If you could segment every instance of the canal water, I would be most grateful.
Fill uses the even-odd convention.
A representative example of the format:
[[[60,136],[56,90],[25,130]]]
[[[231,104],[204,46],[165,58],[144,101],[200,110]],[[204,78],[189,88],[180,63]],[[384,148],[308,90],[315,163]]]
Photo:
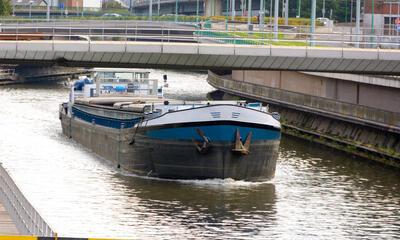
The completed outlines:
[[[260,183],[228,180],[178,181],[169,181],[125,175],[118,172],[89,150],[62,135],[58,115],[58,104],[68,98],[68,90],[60,84],[42,85],[0,87],[0,136],[1,163],[11,174],[27,197],[60,236],[87,237],[120,237],[142,239],[313,239],[350,239],[381,238],[389,239],[400,238],[400,172],[363,160],[353,158],[308,142],[284,136],[282,138],[276,176],[272,181]],[[166,96],[190,99],[204,99],[206,93],[213,89],[205,82],[206,74],[198,73],[167,71],[170,87],[166,91]],[[152,70],[152,76],[160,79],[165,71]]]

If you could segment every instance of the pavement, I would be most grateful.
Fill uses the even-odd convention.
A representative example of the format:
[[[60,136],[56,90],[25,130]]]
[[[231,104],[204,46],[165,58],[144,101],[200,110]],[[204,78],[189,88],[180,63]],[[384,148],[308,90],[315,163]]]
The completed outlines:
[[[19,233],[16,227],[16,226],[5,209],[2,203],[0,203],[0,235],[19,235]]]

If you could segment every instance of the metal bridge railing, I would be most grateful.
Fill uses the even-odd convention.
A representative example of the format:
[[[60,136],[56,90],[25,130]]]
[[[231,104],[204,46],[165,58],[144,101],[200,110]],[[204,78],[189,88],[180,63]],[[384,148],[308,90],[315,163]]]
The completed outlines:
[[[243,31],[235,30],[196,29],[177,25],[173,23],[157,22],[135,21],[91,21],[65,22],[59,21],[52,24],[41,22],[36,24],[16,23],[8,24],[0,26],[0,40],[14,40],[18,41],[37,40],[63,40],[86,41],[90,43],[92,41],[120,41],[130,42],[139,41],[162,42],[190,42],[198,44],[226,44],[245,45],[268,46],[303,47],[363,48],[376,49],[400,49],[400,36],[390,35],[356,34],[346,32],[334,33],[315,33],[284,31],[275,32],[271,31]]]
[[[25,197],[18,187],[14,181],[0,163],[0,199],[8,213],[12,219],[15,224],[21,235],[53,236],[57,235],[56,234],[41,216],[38,212]]]

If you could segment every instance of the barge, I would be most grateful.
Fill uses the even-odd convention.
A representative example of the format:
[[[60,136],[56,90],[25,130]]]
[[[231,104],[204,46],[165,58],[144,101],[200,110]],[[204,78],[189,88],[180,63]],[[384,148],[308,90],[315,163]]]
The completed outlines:
[[[268,112],[266,107],[258,103],[247,103],[243,101],[204,101],[192,102],[164,99],[156,80],[148,79],[148,72],[108,70],[96,73],[95,82],[86,79],[77,83],[71,88],[70,101],[60,105],[60,117],[63,133],[109,161],[116,167],[130,173],[147,176],[175,179],[231,178],[237,180],[261,181],[271,179],[275,173],[281,130],[278,114]]]

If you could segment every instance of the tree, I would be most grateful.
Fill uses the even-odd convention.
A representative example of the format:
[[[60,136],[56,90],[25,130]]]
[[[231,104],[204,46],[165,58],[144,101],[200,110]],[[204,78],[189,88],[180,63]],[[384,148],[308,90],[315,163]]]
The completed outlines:
[[[6,16],[11,14],[12,12],[12,7],[11,0],[0,0],[0,16]]]
[[[120,2],[115,1],[111,0],[112,1],[107,1],[103,2],[102,7],[104,9],[121,9],[123,8]]]

